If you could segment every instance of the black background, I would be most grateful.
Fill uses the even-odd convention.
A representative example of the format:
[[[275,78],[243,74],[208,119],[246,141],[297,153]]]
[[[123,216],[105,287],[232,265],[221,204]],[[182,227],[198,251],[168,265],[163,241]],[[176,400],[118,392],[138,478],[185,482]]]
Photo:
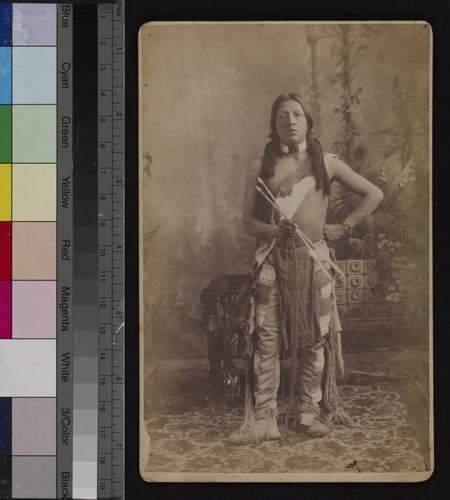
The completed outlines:
[[[450,446],[448,429],[450,425],[450,320],[446,300],[450,294],[447,286],[449,233],[450,193],[449,131],[450,127],[450,0],[315,0],[275,1],[227,0],[126,0],[126,279],[126,445],[125,450],[126,500],[212,497],[214,500],[247,497],[279,499],[294,498],[309,500],[334,498],[351,499],[438,499],[450,497]],[[429,22],[433,30],[434,57],[433,62],[433,216],[434,304],[435,468],[433,476],[425,483],[307,484],[158,484],[143,482],[139,472],[139,283],[138,214],[138,59],[137,44],[139,27],[147,21],[156,21],[229,20],[328,20],[332,21],[345,20],[421,20]],[[43,3],[31,0],[16,3]],[[85,0],[85,3],[99,3],[94,0]],[[75,3],[53,0],[53,3]],[[8,471],[0,464],[3,473]]]
[[[445,276],[449,225],[449,148],[450,86],[449,76],[450,54],[449,32],[450,28],[450,0],[430,2],[418,0],[338,1],[261,1],[255,2],[230,0],[226,2],[210,1],[126,0],[126,181],[127,185],[126,220],[126,318],[126,495],[127,499],[154,498],[196,498],[200,496],[222,498],[252,496],[259,498],[301,498],[306,500],[332,498],[358,498],[367,499],[384,498],[401,499],[418,498],[423,499],[446,498],[450,496],[450,470],[448,430],[450,423],[449,399],[450,387],[449,367],[450,329],[448,314],[443,307],[449,294]],[[228,20],[422,20],[429,22],[433,30],[434,57],[433,66],[433,163],[434,285],[435,442],[435,469],[432,478],[424,483],[350,484],[167,484],[147,483],[140,478],[139,469],[138,316],[138,128],[138,59],[137,44],[139,27],[147,21]]]

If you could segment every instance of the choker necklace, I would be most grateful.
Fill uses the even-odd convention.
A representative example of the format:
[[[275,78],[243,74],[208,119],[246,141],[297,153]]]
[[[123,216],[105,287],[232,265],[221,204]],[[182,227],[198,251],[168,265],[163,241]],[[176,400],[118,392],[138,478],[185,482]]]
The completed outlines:
[[[280,142],[280,149],[282,153],[293,153],[302,152],[306,150],[307,149],[307,145],[306,140],[302,142],[303,143],[288,146]]]

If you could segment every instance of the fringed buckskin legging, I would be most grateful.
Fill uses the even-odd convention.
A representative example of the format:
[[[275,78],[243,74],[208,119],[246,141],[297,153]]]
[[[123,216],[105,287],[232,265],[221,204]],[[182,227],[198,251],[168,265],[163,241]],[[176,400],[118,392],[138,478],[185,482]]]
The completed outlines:
[[[258,281],[258,294],[256,308],[256,317],[254,367],[254,381],[255,415],[257,419],[266,416],[277,415],[277,394],[280,382],[280,363],[279,359],[283,336],[283,307],[274,266],[266,262],[262,266]],[[331,297],[332,283],[328,282],[318,290],[319,302],[316,307],[320,330],[317,341],[308,343],[302,346],[299,342],[299,353],[297,385],[300,401],[299,412],[317,415],[319,410],[319,403],[322,399],[322,381],[324,365],[324,349],[323,345],[330,327],[331,309]],[[315,269],[314,275],[319,271]]]

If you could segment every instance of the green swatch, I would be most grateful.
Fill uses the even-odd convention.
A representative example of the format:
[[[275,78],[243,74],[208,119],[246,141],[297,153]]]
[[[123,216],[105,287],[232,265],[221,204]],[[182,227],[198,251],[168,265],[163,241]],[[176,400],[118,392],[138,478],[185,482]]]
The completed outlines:
[[[11,105],[0,105],[0,163],[11,163]]]
[[[13,105],[13,163],[56,163],[56,105]]]

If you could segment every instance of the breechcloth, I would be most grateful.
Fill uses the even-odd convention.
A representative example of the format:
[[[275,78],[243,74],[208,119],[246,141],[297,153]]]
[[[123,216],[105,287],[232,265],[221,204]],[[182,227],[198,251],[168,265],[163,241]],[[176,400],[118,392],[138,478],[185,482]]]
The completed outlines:
[[[281,291],[293,286],[280,282],[287,279],[283,272],[278,271],[272,262],[276,259],[268,259],[262,264],[257,283],[257,287],[254,341],[255,348],[254,357],[254,383],[255,417],[259,418],[264,415],[272,415],[277,413],[277,394],[280,382],[280,365],[279,361],[281,346],[290,347],[292,334],[298,334],[299,358],[298,387],[296,388],[300,397],[299,411],[317,415],[319,411],[319,403],[322,399],[322,383],[324,364],[324,343],[329,332],[332,314],[332,282],[325,279],[319,266],[313,264],[311,269],[312,279],[307,281],[306,276],[291,276],[290,280],[301,279],[308,282],[307,291],[301,290],[303,296],[314,295],[316,300],[311,296],[307,302],[301,302],[301,307],[312,310],[312,314],[303,313],[302,321],[299,322],[299,332],[289,332],[289,307]],[[323,254],[330,255],[325,242],[317,243]],[[295,249],[302,254],[303,260],[311,259],[304,249]],[[308,272],[302,267],[300,261],[300,271]]]

